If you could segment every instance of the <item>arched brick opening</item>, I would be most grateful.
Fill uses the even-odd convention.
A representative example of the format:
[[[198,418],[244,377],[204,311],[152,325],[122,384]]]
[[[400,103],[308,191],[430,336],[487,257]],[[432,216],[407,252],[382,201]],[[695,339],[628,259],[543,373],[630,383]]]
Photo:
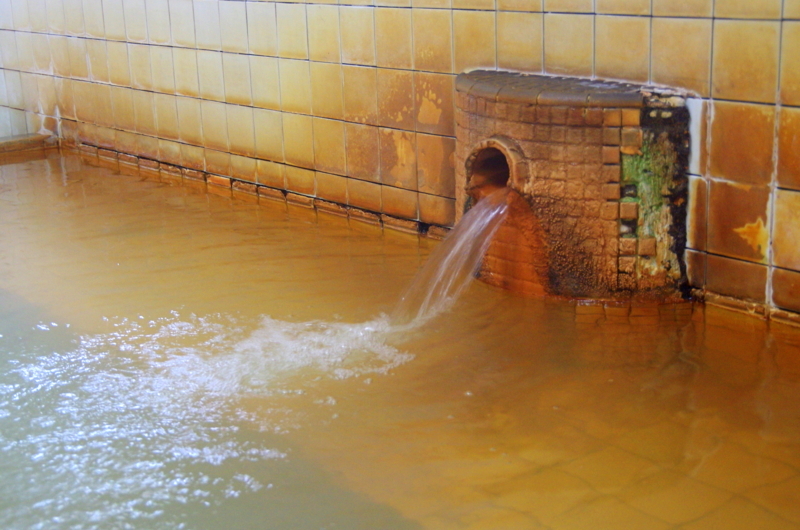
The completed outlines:
[[[521,149],[514,141],[506,137],[494,136],[476,144],[470,155],[465,162],[466,184],[466,192],[475,202],[498,188],[508,186],[520,192],[522,184],[528,180],[528,167]]]

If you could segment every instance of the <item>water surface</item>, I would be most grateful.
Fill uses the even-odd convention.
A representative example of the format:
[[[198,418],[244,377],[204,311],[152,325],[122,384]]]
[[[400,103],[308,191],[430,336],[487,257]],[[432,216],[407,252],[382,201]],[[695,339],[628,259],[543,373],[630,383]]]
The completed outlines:
[[[475,282],[450,311],[417,328],[399,332],[386,318],[435,243],[272,202],[255,204],[85,166],[74,156],[0,166],[0,528],[549,529],[800,529],[800,337],[798,331],[727,312],[690,306],[642,311],[638,317],[602,317],[566,302],[519,298]]]

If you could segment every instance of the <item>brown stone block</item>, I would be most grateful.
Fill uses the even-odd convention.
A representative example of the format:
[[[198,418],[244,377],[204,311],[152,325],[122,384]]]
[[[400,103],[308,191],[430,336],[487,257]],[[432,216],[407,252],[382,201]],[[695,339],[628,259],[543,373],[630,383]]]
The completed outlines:
[[[551,123],[551,115],[550,117],[552,107],[542,106],[536,106],[536,123],[541,124],[547,125]]]
[[[618,274],[618,289],[625,290],[634,290],[637,288],[636,279],[633,275],[629,274]]]
[[[603,142],[603,130],[600,128],[586,128],[583,130],[584,140],[586,144],[595,145],[601,145]]]
[[[589,164],[594,164],[599,165],[603,164],[603,150],[602,146],[598,145],[585,145],[584,148],[584,163]]]
[[[618,240],[619,248],[619,255],[624,256],[631,256],[636,255],[637,245],[637,238],[621,238]]]
[[[528,123],[536,123],[536,105],[526,105],[519,108],[519,120]]]
[[[707,289],[715,293],[758,302],[764,302],[766,289],[767,271],[766,266],[708,254],[707,263]]]
[[[635,109],[623,109],[621,112],[621,125],[627,127],[633,126],[634,127],[638,127],[640,124],[641,110],[637,108]]]
[[[584,108],[580,107],[576,107],[572,108],[569,108],[567,119],[567,124],[571,126],[583,126],[585,122],[584,117]]]
[[[604,114],[602,109],[598,108],[586,108],[585,111],[584,118],[586,126],[597,127],[603,125],[604,119]]]
[[[560,143],[564,143],[566,140],[566,132],[567,128],[563,126],[550,126],[550,141]]]
[[[604,165],[602,169],[602,175],[603,181],[608,182],[619,182],[621,175],[621,165]]]
[[[603,139],[603,144],[612,146],[616,146],[620,145],[621,141],[621,129],[617,127],[605,127],[602,129]]]
[[[575,127],[569,127],[566,131],[566,136],[565,141],[569,144],[581,144],[584,140],[583,129]]]
[[[608,200],[619,200],[621,191],[619,184],[606,184],[602,186],[602,198]],[[623,215],[623,211],[621,206],[621,216]],[[625,218],[624,216],[621,218]]]
[[[566,152],[566,161],[570,164],[580,164],[585,161],[585,157],[586,149],[581,145],[567,145],[565,150]]]
[[[623,146],[627,146],[639,148],[642,146],[643,140],[643,136],[642,129],[638,127],[623,127],[621,133],[621,142]]]
[[[535,125],[534,128],[533,140],[539,142],[546,142],[550,141],[550,127],[546,125]]]
[[[602,158],[603,164],[619,164],[621,159],[620,156],[620,152],[619,148],[611,146],[604,146],[602,150]]]
[[[655,256],[657,252],[657,240],[654,238],[643,238],[639,240],[638,249],[638,254],[642,256]]]
[[[636,267],[636,257],[624,256],[626,257],[620,257],[618,261],[618,268],[619,272],[626,274],[634,274]]]
[[[620,203],[614,202],[608,202],[603,204],[601,208],[601,213],[600,217],[604,220],[615,220],[619,218],[619,209]]]
[[[622,124],[622,114],[621,110],[617,109],[605,109],[603,112],[603,125],[607,127],[620,127]]]
[[[622,146],[620,149],[621,154],[632,155],[640,155],[643,153],[642,152],[639,147],[631,146]]]
[[[620,205],[620,218],[628,220],[637,219],[638,217],[638,203],[634,202],[621,202]]]
[[[550,119],[552,124],[561,125],[566,125],[569,108],[567,107],[554,106],[550,108]]]

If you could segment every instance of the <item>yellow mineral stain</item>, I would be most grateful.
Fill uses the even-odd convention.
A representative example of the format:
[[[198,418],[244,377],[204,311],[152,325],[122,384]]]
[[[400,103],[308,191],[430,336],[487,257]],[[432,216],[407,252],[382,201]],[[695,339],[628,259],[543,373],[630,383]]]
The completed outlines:
[[[415,162],[415,156],[414,147],[411,141],[403,134],[394,134],[395,145],[397,158],[397,162],[390,171],[391,175],[396,178],[401,178],[408,173],[408,167]]]
[[[765,256],[765,250],[767,246],[769,235],[763,220],[759,217],[755,222],[746,224],[739,228],[734,229],[735,232],[746,241],[749,246],[756,252],[760,254],[762,258]]]
[[[420,123],[432,125],[438,124],[440,117],[442,113],[442,109],[437,104],[436,99],[437,99],[435,94],[429,91],[423,97],[417,119]]]

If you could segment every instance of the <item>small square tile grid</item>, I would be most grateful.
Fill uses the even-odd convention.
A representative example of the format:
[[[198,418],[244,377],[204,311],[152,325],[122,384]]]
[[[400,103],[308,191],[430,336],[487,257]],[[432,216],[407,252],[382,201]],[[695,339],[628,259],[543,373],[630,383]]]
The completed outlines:
[[[495,67],[538,73],[610,78],[673,86],[705,99],[704,113],[694,114],[693,147],[701,163],[693,166],[707,193],[690,198],[690,223],[704,223],[688,230],[727,240],[765,236],[769,247],[800,229],[795,218],[773,211],[779,194],[799,193],[795,128],[800,105],[797,59],[800,49],[800,3],[796,0],[495,0],[389,0],[378,2],[277,2],[210,0],[158,0],[115,2],[68,0],[0,0],[0,137],[44,130],[75,138],[125,154],[148,157],[182,167],[233,171],[243,164],[214,154],[220,150],[255,160],[256,165],[275,164],[361,180],[411,193],[377,193],[406,198],[401,212],[418,212],[414,221],[451,225],[455,220],[454,183],[455,167],[429,149],[435,142],[421,134],[437,136],[440,144],[454,141],[454,76],[464,70]],[[712,182],[742,185],[769,196],[767,211],[730,230],[763,222],[763,227],[721,235],[714,222]],[[733,247],[696,248],[692,250],[756,264],[767,272],[765,305],[775,308],[799,305],[791,293],[775,293],[777,270],[799,271],[775,253],[745,255]],[[293,115],[344,121],[344,155],[318,156],[313,151],[341,147],[341,128],[312,127],[311,139],[294,126]],[[411,137],[391,154],[374,145],[387,128]],[[746,192],[723,208],[736,213],[750,201]],[[298,135],[307,153],[301,156],[288,143],[285,133]],[[404,175],[387,183],[382,179],[399,163]],[[315,186],[315,199],[327,200],[328,186]],[[236,169],[239,178],[246,179],[252,172]],[[223,112],[210,102],[237,109]],[[371,130],[355,135],[357,125]],[[381,162],[395,163],[387,172]]]

